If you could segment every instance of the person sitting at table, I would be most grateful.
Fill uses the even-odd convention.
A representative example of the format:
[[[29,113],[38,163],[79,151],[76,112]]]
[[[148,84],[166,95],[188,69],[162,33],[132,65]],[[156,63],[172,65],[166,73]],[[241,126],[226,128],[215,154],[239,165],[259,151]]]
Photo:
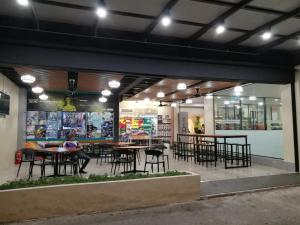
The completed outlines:
[[[72,160],[74,160],[83,159],[84,161],[80,169],[79,168],[79,173],[88,173],[85,171],[84,170],[88,164],[91,158],[87,155],[80,151],[72,155]],[[68,148],[76,148],[80,147],[79,143],[75,140],[75,134],[71,132],[71,133],[68,134],[66,140],[63,145],[63,147]]]

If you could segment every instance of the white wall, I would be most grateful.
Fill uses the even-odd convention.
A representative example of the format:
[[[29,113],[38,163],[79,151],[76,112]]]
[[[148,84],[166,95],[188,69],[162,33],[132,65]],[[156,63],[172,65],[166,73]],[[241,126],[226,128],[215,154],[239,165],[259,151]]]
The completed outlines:
[[[281,85],[280,89],[281,91],[281,100],[282,104],[281,111],[282,115],[281,119],[282,119],[283,144],[284,160],[290,162],[295,162],[294,157],[294,142],[293,125],[292,110],[291,93],[291,89],[290,85]]]
[[[1,142],[0,149],[0,180],[8,180],[12,174],[6,172],[14,169],[14,156],[17,149],[18,125],[18,118],[19,96],[19,88],[4,76],[0,73],[0,90],[9,95],[10,95],[10,111],[9,115],[4,118],[0,118],[0,144]]]

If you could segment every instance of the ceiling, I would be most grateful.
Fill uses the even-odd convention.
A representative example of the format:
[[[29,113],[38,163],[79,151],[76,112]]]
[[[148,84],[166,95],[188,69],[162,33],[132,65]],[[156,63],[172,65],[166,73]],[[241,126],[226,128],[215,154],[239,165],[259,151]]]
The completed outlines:
[[[232,82],[212,81],[181,79],[175,79],[159,76],[148,77],[145,75],[141,75],[123,74],[103,72],[86,72],[78,71],[76,81],[77,84],[76,91],[71,90],[68,82],[73,71],[54,70],[26,67],[0,67],[0,73],[2,73],[19,86],[25,88],[30,91],[32,87],[37,85],[42,87],[46,93],[52,92],[84,94],[93,94],[100,95],[100,92],[105,89],[109,89],[108,82],[112,80],[120,81],[121,84],[119,88],[112,90],[113,94],[119,95],[121,100],[144,100],[145,97],[155,101],[161,100],[165,102],[171,102],[175,100],[184,100],[188,98],[194,98],[198,88],[198,96],[204,96],[205,94],[223,90],[237,85],[237,83]],[[21,75],[29,74],[34,76],[37,80],[32,84],[26,84],[21,81]],[[186,90],[177,91],[177,85],[180,83],[184,83],[188,86]],[[165,93],[165,98],[157,98],[157,93],[161,91]]]
[[[49,70],[33,68],[25,67],[16,67],[15,70],[19,76],[26,74],[30,74],[36,77],[36,81],[33,85],[38,85],[44,88],[45,91],[59,92],[63,92],[68,90],[68,71],[53,70]],[[109,89],[108,82],[114,80],[121,81],[124,76],[120,74],[97,73],[78,72],[77,90],[78,92],[93,93],[98,93],[102,90]]]
[[[216,43],[220,48],[233,46],[250,47],[258,51],[274,49],[293,51],[300,48],[298,37],[300,33],[300,0],[294,0],[170,0],[153,0],[149,1],[133,0],[105,0],[108,11],[108,17],[100,21],[95,12],[97,5],[97,0],[31,0],[30,7],[23,7],[17,4],[15,0],[1,0],[0,15],[0,28],[10,28],[14,30],[19,30],[23,29],[44,32],[66,33],[72,35],[82,35],[95,38],[100,37],[120,38],[138,41],[151,41],[151,37],[161,37],[167,39],[174,39],[184,40],[183,44],[190,46],[196,43]],[[169,27],[163,27],[159,19],[169,11],[173,21]],[[222,22],[227,26],[227,32],[216,36],[215,27]],[[270,29],[274,35],[269,41],[263,41],[260,36],[265,31]]]

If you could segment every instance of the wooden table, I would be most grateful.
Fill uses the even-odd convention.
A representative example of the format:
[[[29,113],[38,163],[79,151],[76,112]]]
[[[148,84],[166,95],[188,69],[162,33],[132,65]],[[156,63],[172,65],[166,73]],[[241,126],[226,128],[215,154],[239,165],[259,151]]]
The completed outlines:
[[[100,143],[103,145],[115,147],[127,146],[134,145],[134,143],[130,142],[103,142],[105,143]]]
[[[135,174],[139,172],[143,172],[144,173],[149,171],[141,170],[137,170],[137,164],[136,166],[137,162],[136,164],[137,158],[137,151],[143,150],[146,149],[151,148],[151,146],[122,146],[118,147],[114,147],[115,150],[132,150],[134,154],[134,166],[133,170],[124,172],[122,173],[133,173]]]
[[[67,153],[73,153],[78,152],[82,149],[81,147],[77,148],[56,147],[53,147],[49,148],[40,148],[32,149],[37,152],[48,153],[54,155],[54,161],[55,159],[54,168],[54,172],[53,176],[60,176],[59,171],[59,159],[62,154]]]

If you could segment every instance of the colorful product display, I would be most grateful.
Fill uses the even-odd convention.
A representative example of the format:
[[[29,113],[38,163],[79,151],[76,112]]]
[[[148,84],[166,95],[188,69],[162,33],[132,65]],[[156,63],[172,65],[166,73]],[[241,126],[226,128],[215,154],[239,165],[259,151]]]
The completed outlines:
[[[156,136],[157,132],[157,117],[133,117],[125,116],[127,117],[122,116],[124,117],[120,117],[120,125],[119,123],[120,131],[120,135],[126,135],[124,134],[135,135],[147,135]]]
[[[33,111],[27,111],[27,123],[26,136],[27,140],[42,139],[64,139],[67,133],[71,131],[75,131],[77,138],[96,138],[107,140],[111,140],[113,137],[113,112],[109,111],[99,112],[55,112]]]

